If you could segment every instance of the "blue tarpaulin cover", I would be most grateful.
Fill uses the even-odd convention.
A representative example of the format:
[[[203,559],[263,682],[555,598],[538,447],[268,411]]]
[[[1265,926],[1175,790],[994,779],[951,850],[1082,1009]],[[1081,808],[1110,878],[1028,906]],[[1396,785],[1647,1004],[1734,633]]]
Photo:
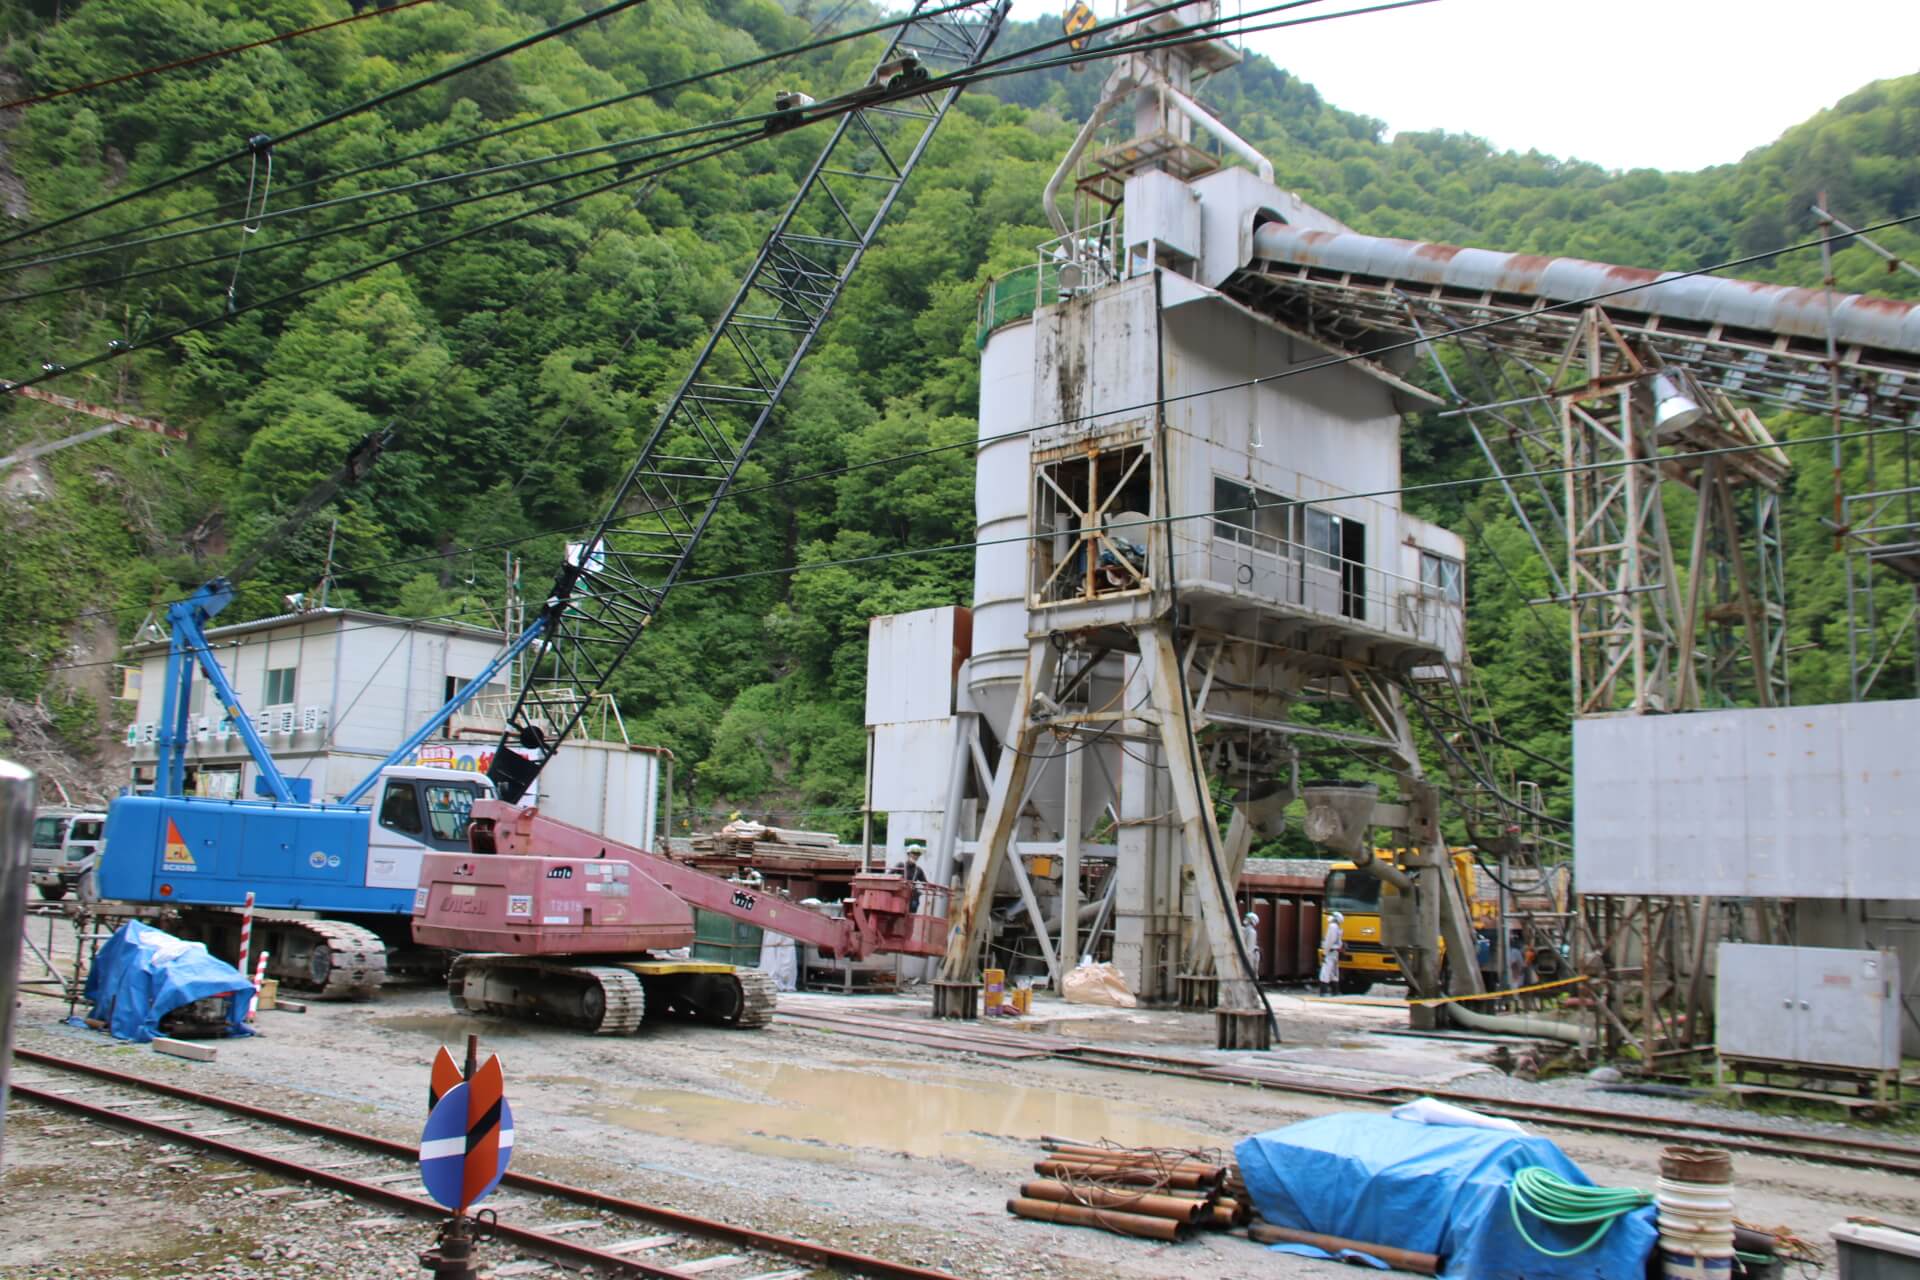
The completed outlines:
[[[170,1012],[204,998],[237,991],[252,992],[252,983],[234,966],[210,955],[204,944],[185,941],[138,921],[128,921],[101,948],[88,975],[84,996],[93,1006],[93,1019],[106,1022],[115,1038],[145,1043],[159,1035],[158,1022]],[[252,1035],[245,1023],[245,1000],[235,1000],[229,1013],[229,1035]]]
[[[1508,1209],[1508,1185],[1517,1169],[1538,1164],[1581,1186],[1593,1184],[1549,1139],[1477,1128],[1412,1122],[1383,1115],[1335,1114],[1242,1139],[1235,1152],[1253,1204],[1262,1218],[1280,1226],[1441,1256],[1444,1277],[1469,1280],[1639,1280],[1658,1237],[1651,1205],[1618,1219],[1597,1246],[1575,1257],[1555,1258],[1534,1250],[1515,1230]],[[1527,1231],[1549,1248],[1568,1249],[1582,1242],[1593,1227],[1561,1228],[1528,1218]]]

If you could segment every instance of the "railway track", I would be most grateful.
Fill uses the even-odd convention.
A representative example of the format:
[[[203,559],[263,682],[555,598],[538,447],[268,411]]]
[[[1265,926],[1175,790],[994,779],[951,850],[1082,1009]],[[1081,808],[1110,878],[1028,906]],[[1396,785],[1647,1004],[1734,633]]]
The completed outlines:
[[[445,1212],[428,1198],[419,1183],[416,1147],[240,1101],[33,1050],[16,1049],[12,1101],[134,1132],[160,1142],[179,1144],[422,1220],[445,1219]],[[491,1206],[500,1217],[488,1232],[495,1240],[571,1269],[590,1268],[596,1277],[644,1276],[654,1280],[801,1280],[824,1268],[838,1273],[901,1280],[958,1280],[948,1273],[744,1227],[509,1169]],[[505,1264],[513,1275],[534,1273],[527,1264]]]
[[[1775,1129],[1729,1121],[1631,1115],[1575,1105],[1490,1098],[1469,1092],[1439,1089],[1348,1090],[1339,1086],[1243,1079],[1196,1069],[1178,1060],[1102,1049],[1050,1054],[1057,1060],[1101,1067],[1203,1080],[1217,1084],[1254,1085],[1270,1091],[1326,1098],[1357,1105],[1394,1106],[1424,1096],[1456,1103],[1484,1114],[1513,1119],[1518,1123],[1672,1143],[1710,1143],[1732,1151],[1920,1177],[1920,1147],[1913,1143]]]

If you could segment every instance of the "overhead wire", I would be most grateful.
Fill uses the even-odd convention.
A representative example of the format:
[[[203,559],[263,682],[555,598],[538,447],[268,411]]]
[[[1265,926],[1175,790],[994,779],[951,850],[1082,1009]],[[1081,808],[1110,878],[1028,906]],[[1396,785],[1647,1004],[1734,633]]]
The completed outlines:
[[[197,65],[354,23],[399,12],[433,0],[399,0],[341,18],[278,34],[262,39],[201,53],[94,81],[0,103],[0,111],[18,109],[129,82],[150,76]]]
[[[701,83],[743,70],[803,55],[897,27],[902,19],[894,18],[711,69],[644,86],[592,103],[566,109],[335,173],[326,173],[279,187],[283,197],[326,183],[333,183],[467,147],[600,108]],[[113,240],[98,252],[109,253],[150,241],[122,241],[115,237],[138,235],[170,225],[237,207],[241,201],[234,199],[177,214],[133,228],[120,229],[42,249],[36,253],[0,258],[0,273],[40,262],[65,260],[53,255]],[[978,4],[978,0],[964,0],[928,12],[935,16]],[[380,195],[408,189],[403,185],[381,189]],[[467,171],[466,176],[489,171],[481,169]]]
[[[613,0],[609,4],[499,46],[294,127],[270,139],[277,147],[424,89],[445,80],[643,4],[648,0]],[[145,185],[53,219],[0,236],[0,246],[34,236],[203,175],[252,153],[251,143]]]
[[[628,174],[586,190],[348,269],[327,278],[154,335],[112,344],[107,351],[70,363],[47,361],[38,376],[12,380],[14,389],[32,386],[221,324],[243,315],[351,280],[374,270],[620,187],[649,174]],[[1072,65],[1234,34],[1215,30],[1205,35],[1184,34],[1169,40],[1122,42],[1024,67],[999,67],[983,73],[975,69],[876,93],[858,92],[817,105],[819,110],[796,119],[792,127],[799,128],[890,103],[1052,65]],[[1296,25],[1438,2],[1434,0],[1394,0],[1388,3],[1269,25]],[[769,136],[758,129],[724,136],[715,142],[714,156]],[[1288,9],[1317,0],[1291,0],[1272,9]],[[1212,22],[1188,26],[1218,27]]]

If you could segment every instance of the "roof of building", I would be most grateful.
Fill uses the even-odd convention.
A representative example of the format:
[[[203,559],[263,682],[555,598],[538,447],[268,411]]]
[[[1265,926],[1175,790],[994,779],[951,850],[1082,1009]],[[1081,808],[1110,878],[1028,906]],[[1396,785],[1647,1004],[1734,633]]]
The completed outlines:
[[[363,627],[401,628],[468,637],[493,643],[502,642],[502,633],[496,630],[440,620],[411,618],[349,608],[317,608],[304,611],[277,615],[211,628],[206,633],[209,639],[221,639],[281,628],[324,623],[358,624]],[[128,654],[145,654],[167,651],[168,641],[160,639],[127,645]]]

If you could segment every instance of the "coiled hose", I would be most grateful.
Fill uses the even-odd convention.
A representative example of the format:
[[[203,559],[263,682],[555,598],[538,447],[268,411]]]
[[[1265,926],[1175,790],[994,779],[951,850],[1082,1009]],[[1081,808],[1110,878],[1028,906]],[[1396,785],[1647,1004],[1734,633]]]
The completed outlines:
[[[1535,1251],[1551,1257],[1570,1257],[1585,1253],[1600,1242],[1617,1219],[1653,1201],[1653,1194],[1634,1188],[1613,1188],[1576,1185],[1544,1167],[1535,1165],[1517,1170],[1509,1186],[1509,1208],[1514,1227]],[[1564,1251],[1544,1246],[1527,1231],[1521,1215],[1523,1209],[1535,1218],[1560,1228],[1598,1224],[1585,1241]]]

